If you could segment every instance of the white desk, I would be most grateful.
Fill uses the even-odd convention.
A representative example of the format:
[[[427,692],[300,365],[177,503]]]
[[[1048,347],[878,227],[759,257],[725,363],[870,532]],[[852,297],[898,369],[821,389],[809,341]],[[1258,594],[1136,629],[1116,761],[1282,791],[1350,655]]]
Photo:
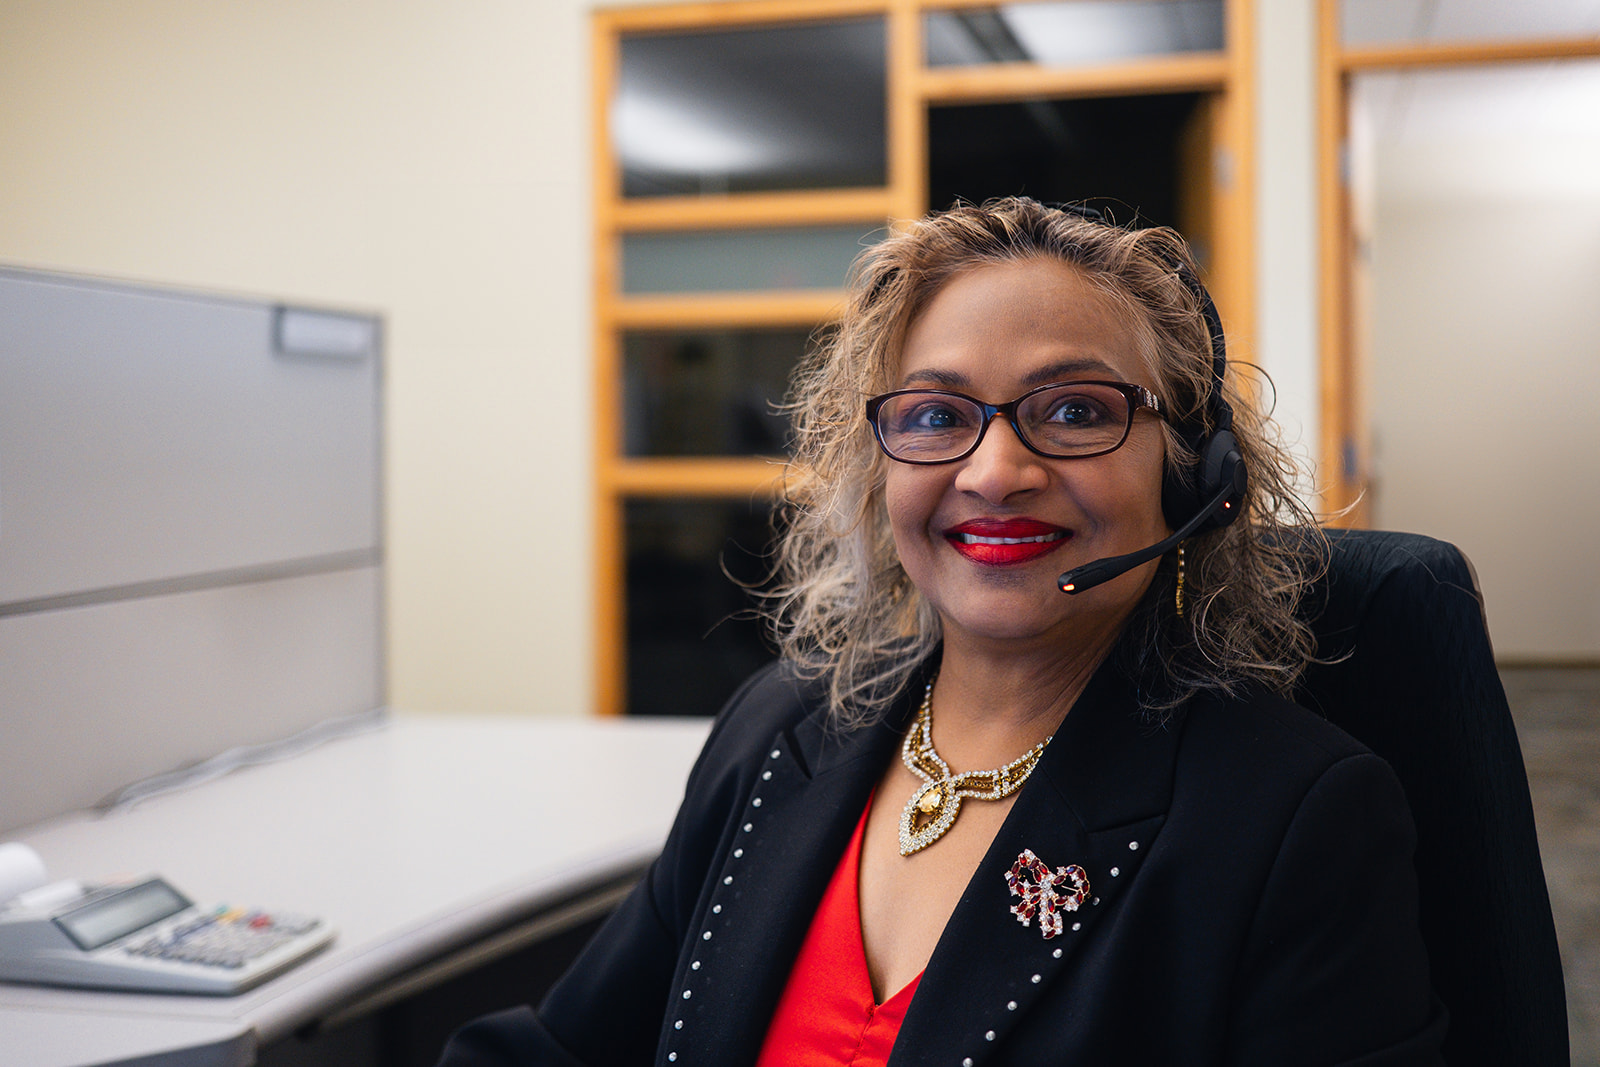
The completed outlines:
[[[69,991],[0,983],[0,1067],[87,1067],[104,1064],[248,1067],[261,1046],[350,1007],[414,969],[640,869],[658,852],[680,800],[687,772],[708,730],[706,720],[543,720],[402,716],[380,731],[340,740],[284,762],[250,769],[104,817],[79,812],[8,836],[37,849],[53,876],[95,879],[157,871],[197,901],[316,913],[334,922],[341,934],[325,953],[237,998],[187,997]]]

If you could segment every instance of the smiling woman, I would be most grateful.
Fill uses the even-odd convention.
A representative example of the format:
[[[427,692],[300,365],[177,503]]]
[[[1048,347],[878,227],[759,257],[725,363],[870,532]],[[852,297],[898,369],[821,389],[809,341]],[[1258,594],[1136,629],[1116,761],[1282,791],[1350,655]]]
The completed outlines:
[[[1226,386],[1222,329],[1181,239],[1169,230],[1126,231],[1085,212],[1012,199],[931,216],[862,255],[838,329],[797,378],[792,405],[797,435],[772,612],[785,660],[753,676],[718,717],[662,856],[541,1007],[486,1019],[457,1035],[447,1063],[848,1064],[1433,1064],[1444,1027],[1418,926],[1411,818],[1392,770],[1363,746],[1281,695],[1310,659],[1310,637],[1293,612],[1324,545],[1288,488],[1291,471],[1260,416]],[[1115,558],[1096,582],[1058,577]]]
[[[834,714],[843,721],[873,718],[943,639],[943,622],[900,557],[884,496],[918,457],[893,420],[913,412],[905,387],[975,393],[974,381],[987,376],[992,393],[964,398],[985,450],[998,446],[988,428],[1004,399],[1021,393],[1002,442],[1066,459],[1072,485],[1119,470],[1133,457],[1156,451],[1152,487],[1164,523],[1116,531],[1123,552],[1157,541],[1201,510],[1197,447],[1226,420],[1250,478],[1236,510],[1250,521],[1206,526],[1184,548],[1109,584],[1112,590],[1150,590],[1145,610],[1130,613],[1117,656],[1139,681],[1143,711],[1157,720],[1202,690],[1230,693],[1252,683],[1286,691],[1310,656],[1310,635],[1295,613],[1300,592],[1325,564],[1321,534],[1293,489],[1297,472],[1266,421],[1221,372],[1220,326],[1214,346],[1203,293],[1185,242],[1169,229],[1128,230],[1021,199],[945,213],[865,253],[857,263],[850,306],[827,343],[800,370],[790,404],[797,425],[782,560],[787,582],[776,610],[784,657],[827,682]],[[1127,444],[1045,447],[1046,427],[1061,420],[1047,404],[1069,382],[1080,399],[1091,381],[1122,393]],[[1035,578],[1041,591],[1070,566],[1117,554],[1090,523]],[[1183,559],[1185,614],[1155,609],[1177,598],[1179,559]],[[867,413],[879,444],[860,433],[860,406],[876,392]]]
[[[1030,257],[972,267],[947,281],[912,324],[902,348],[897,384],[957,387],[996,399],[1022,393],[1003,425],[987,432],[994,418],[971,420],[970,447],[931,464],[924,458],[887,464],[883,492],[897,555],[910,583],[938,614],[947,659],[960,643],[984,637],[1007,642],[1007,656],[1019,651],[1016,642],[1039,640],[1057,649],[1093,650],[1096,663],[1152,580],[1156,563],[1147,564],[1081,597],[1062,597],[1053,577],[1069,567],[1139,549],[1167,535],[1160,504],[1164,449],[1159,419],[1128,402],[1121,389],[1156,400],[1137,337],[1115,305],[1078,268],[1057,259]],[[1110,379],[1111,386],[1061,381],[1081,375]],[[1107,404],[1116,404],[1115,419],[1103,417]]]

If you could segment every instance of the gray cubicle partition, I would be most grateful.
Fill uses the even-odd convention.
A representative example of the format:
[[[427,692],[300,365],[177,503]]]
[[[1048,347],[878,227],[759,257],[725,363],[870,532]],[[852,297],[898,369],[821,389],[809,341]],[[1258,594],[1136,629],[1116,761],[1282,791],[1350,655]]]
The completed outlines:
[[[47,273],[0,269],[0,831],[87,805],[136,780],[213,756],[227,748],[285,738],[314,724],[383,705],[382,548],[380,513],[380,323],[375,317],[116,284]]]

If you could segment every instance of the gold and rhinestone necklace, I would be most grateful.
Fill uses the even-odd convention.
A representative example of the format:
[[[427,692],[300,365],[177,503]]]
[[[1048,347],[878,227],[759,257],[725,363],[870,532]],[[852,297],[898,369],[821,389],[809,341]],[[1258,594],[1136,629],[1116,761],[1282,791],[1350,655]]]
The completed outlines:
[[[963,799],[1000,800],[1014,793],[1028,778],[1052,737],[1047,737],[1017,759],[997,769],[952,774],[948,765],[935,750],[931,734],[932,723],[931,700],[935,680],[929,681],[915,721],[902,746],[902,759],[907,768],[923,779],[923,783],[911,796],[902,813],[899,830],[899,846],[902,856],[908,856],[932,844],[945,834],[956,820]]]

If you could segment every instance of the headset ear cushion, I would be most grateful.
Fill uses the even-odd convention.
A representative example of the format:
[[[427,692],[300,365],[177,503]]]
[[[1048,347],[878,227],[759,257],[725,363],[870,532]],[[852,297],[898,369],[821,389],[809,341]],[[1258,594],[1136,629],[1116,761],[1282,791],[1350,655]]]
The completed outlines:
[[[1194,485],[1187,485],[1176,474],[1169,473],[1164,481],[1162,499],[1163,513],[1169,527],[1174,530],[1184,525],[1226,488],[1231,489],[1227,498],[1233,506],[1224,508],[1199,527],[1196,534],[1228,525],[1238,518],[1247,483],[1247,471],[1235,437],[1230,430],[1219,430],[1196,442],[1198,456],[1194,472]]]
[[[1198,486],[1185,479],[1183,471],[1175,467],[1167,470],[1163,481],[1162,494],[1163,515],[1169,529],[1176,530],[1186,523],[1199,509],[1199,498]],[[1201,475],[1201,466],[1198,462],[1189,477],[1197,481]],[[1201,439],[1196,445],[1204,445],[1206,439]]]
[[[1203,507],[1219,493],[1229,489],[1226,499],[1229,505],[1216,513],[1202,529],[1220,528],[1229,525],[1240,516],[1248,480],[1247,471],[1234,434],[1229,430],[1219,430],[1208,439],[1201,454],[1199,484],[1201,488],[1199,506]]]

